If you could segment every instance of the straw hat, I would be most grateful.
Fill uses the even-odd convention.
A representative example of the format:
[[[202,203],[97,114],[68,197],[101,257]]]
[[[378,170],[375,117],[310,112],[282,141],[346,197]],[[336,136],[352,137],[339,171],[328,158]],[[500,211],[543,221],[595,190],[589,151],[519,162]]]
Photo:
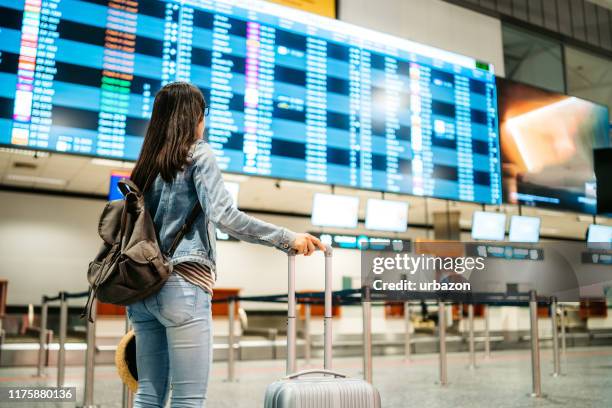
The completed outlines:
[[[124,384],[126,384],[130,390],[134,393],[138,390],[138,378],[136,362],[136,340],[134,330],[131,330],[123,336],[117,347],[115,355],[115,363],[119,376]]]

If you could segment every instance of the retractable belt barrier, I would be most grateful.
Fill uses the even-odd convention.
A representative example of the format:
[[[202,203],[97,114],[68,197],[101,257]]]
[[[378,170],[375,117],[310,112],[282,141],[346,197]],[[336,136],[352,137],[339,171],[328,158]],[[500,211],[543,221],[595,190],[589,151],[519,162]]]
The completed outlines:
[[[90,291],[77,292],[73,293],[62,291],[56,296],[42,296],[40,326],[37,376],[41,377],[46,374],[45,368],[48,363],[48,353],[51,340],[52,331],[47,329],[48,321],[48,307],[51,302],[60,301],[60,306],[59,339],[58,340],[59,345],[57,359],[57,387],[63,387],[65,378],[66,346],[66,341],[68,325],[68,300],[87,297]],[[93,400],[93,394],[95,355],[95,323],[87,322],[87,326],[86,339],[87,343],[85,365],[85,376],[83,408],[89,408],[94,407]],[[95,315],[95,308],[93,312]]]
[[[468,304],[469,332],[469,368],[475,368],[474,336],[474,303],[485,305],[485,356],[490,357],[489,315],[491,306],[517,306],[530,308],[531,353],[532,367],[532,396],[538,397],[542,395],[541,386],[539,333],[537,326],[537,306],[550,307],[553,329],[553,349],[554,375],[560,375],[560,365],[558,327],[556,316],[561,308],[560,318],[562,350],[565,356],[565,318],[563,309],[557,305],[556,299],[539,297],[533,292],[509,296],[497,293],[487,294],[490,301],[480,301]],[[72,293],[62,292],[55,296],[42,296],[37,376],[44,376],[48,360],[49,345],[51,341],[52,331],[47,329],[49,303],[60,301],[59,346],[57,364],[57,386],[64,386],[66,350],[65,346],[68,323],[68,299],[88,297],[89,291]],[[418,302],[433,306],[438,306],[438,331],[440,368],[439,385],[447,385],[447,380],[445,307],[448,302],[435,296],[421,296],[409,301],[404,301],[405,317],[404,357],[408,361],[411,356],[412,339],[410,333],[412,326],[410,320],[410,303]],[[332,292],[332,301],[334,306],[352,306],[361,305],[363,309],[363,371],[366,379],[372,382],[372,360],[371,307],[381,302],[372,301],[362,302],[362,289],[344,289]],[[288,303],[288,294],[281,294],[257,296],[230,296],[211,300],[214,303],[227,303],[229,307],[228,356],[228,381],[235,381],[235,351],[240,348],[240,340],[236,340],[234,332],[236,302]],[[87,344],[85,364],[85,387],[82,408],[94,408],[93,393],[95,358],[95,318],[93,323],[87,321]],[[296,294],[296,303],[305,305],[304,352],[305,361],[309,363],[311,356],[310,321],[311,315],[311,305],[324,305],[325,292],[302,292]],[[130,404],[131,396],[124,386],[123,406]]]
[[[531,395],[541,397],[541,393],[539,345],[540,340],[537,328],[537,306],[551,307],[551,310],[556,310],[556,301],[552,298],[544,298],[528,292],[516,294],[510,296],[496,293],[483,294],[492,300],[488,302],[477,302],[485,307],[484,315],[485,323],[485,357],[490,359],[490,341],[489,322],[491,306],[514,306],[536,308],[536,320],[531,319],[531,337],[532,371],[533,387]],[[361,304],[363,312],[363,369],[364,377],[367,381],[372,382],[372,359],[371,308],[376,302],[362,302],[362,289],[347,289],[332,292],[333,305],[352,306]],[[232,296],[213,300],[213,303],[231,303],[231,310],[229,314],[228,359],[228,381],[235,381],[235,350],[240,347],[240,342],[236,343],[234,334],[235,314],[233,310],[237,301],[277,303],[287,303],[287,295],[283,294],[262,296]],[[446,314],[445,309],[448,302],[431,296],[426,301],[424,296],[418,299],[428,305],[438,306],[439,376],[438,384],[443,386],[448,385],[446,339]],[[304,357],[308,364],[311,356],[310,321],[310,305],[323,305],[324,292],[302,292],[297,295],[297,302],[306,306],[305,326],[305,338]],[[469,345],[469,369],[476,369],[474,327],[474,301],[468,305]],[[405,325],[404,356],[406,360],[410,360],[412,340],[410,335],[411,325],[409,318],[410,310],[410,301],[404,302],[406,323]],[[559,349],[557,345],[553,350],[553,359],[555,363],[555,373],[559,373]],[[553,331],[556,330],[556,321],[553,317]],[[558,344],[556,334],[553,338],[554,344]]]

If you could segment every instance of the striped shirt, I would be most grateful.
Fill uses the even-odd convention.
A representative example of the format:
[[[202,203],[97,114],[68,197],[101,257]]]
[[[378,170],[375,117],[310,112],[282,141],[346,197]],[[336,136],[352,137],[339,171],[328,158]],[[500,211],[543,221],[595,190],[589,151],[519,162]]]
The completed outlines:
[[[173,270],[187,281],[201,288],[212,295],[216,277],[214,275],[205,265],[195,262],[182,262],[174,266]]]

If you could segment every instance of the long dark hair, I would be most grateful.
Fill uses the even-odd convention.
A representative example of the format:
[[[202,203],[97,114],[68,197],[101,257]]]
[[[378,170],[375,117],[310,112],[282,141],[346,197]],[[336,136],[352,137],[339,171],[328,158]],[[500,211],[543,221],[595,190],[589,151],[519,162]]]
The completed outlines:
[[[173,180],[178,172],[185,166],[190,148],[199,136],[196,132],[197,126],[204,116],[205,100],[200,90],[192,84],[181,82],[175,82],[164,86],[157,94],[155,98],[151,117],[140,154],[131,175],[131,180],[143,191],[149,188],[158,173],[164,181],[169,182]]]

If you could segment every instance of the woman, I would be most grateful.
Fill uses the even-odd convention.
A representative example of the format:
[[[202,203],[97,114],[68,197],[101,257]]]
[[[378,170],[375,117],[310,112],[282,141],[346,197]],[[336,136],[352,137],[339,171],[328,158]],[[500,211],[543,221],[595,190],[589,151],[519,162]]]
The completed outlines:
[[[244,241],[273,246],[284,251],[292,249],[301,254],[310,255],[316,248],[325,249],[321,241],[308,234],[296,234],[284,228],[264,222],[243,213],[233,206],[232,198],[225,188],[213,151],[203,139],[205,114],[208,110],[201,92],[194,86],[187,83],[173,83],[163,87],[156,96],[150,121],[141,152],[131,176],[136,185],[144,191],[146,203],[157,229],[162,250],[166,251],[198,200],[202,210],[191,229],[179,244],[171,258],[174,269],[169,279],[158,293],[128,306],[127,312],[136,334],[138,388],[133,407],[163,407],[172,388],[171,407],[204,407],[212,356],[212,339],[211,296],[216,274],[215,226]]]

